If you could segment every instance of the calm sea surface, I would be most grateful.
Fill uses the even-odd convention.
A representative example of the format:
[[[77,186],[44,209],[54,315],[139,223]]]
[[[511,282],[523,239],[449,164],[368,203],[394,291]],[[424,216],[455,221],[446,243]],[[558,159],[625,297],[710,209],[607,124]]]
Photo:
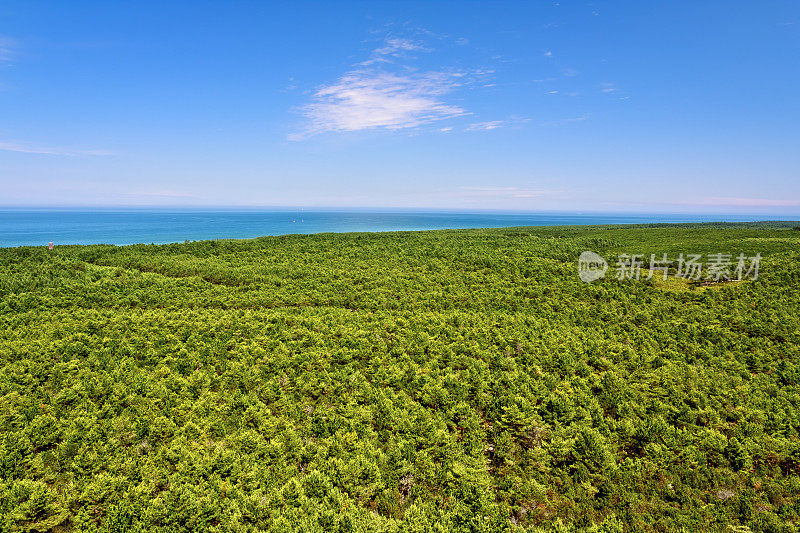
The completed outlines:
[[[342,212],[258,210],[179,210],[157,209],[101,210],[54,209],[0,209],[0,247],[48,245],[105,243],[119,245],[138,243],[164,243],[223,238],[252,238],[265,235],[306,234],[325,232],[362,232],[551,225],[618,224],[662,222],[695,222],[765,220],[770,217],[738,217],[715,215],[665,215],[553,214],[422,212]]]

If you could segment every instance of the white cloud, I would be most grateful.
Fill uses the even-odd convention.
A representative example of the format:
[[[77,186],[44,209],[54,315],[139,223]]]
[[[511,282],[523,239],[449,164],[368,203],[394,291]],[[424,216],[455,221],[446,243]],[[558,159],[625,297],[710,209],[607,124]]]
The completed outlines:
[[[601,91],[605,93],[612,93],[617,91],[615,84],[606,82],[600,84],[601,88]]]
[[[80,150],[40,146],[23,143],[13,143],[0,141],[0,151],[5,151],[35,154],[49,155],[68,156],[95,156],[114,155],[114,153],[106,150]]]
[[[469,114],[462,107],[442,102],[442,96],[469,82],[470,78],[461,72],[443,71],[417,72],[410,68],[392,68],[396,60],[404,57],[406,51],[429,51],[419,43],[403,39],[388,39],[383,46],[373,51],[369,60],[360,64],[332,83],[321,87],[313,94],[311,102],[301,107],[300,111],[307,121],[300,132],[290,135],[288,140],[301,140],[316,134],[328,132],[348,132],[375,129],[393,130],[416,127],[426,123]]]
[[[476,123],[471,124],[467,129],[469,131],[483,131],[496,129],[502,127],[505,121],[497,120],[495,121],[491,121]]]
[[[548,51],[550,50],[546,51],[542,54],[546,57],[552,57],[552,51]]]
[[[292,140],[299,140],[318,133],[356,131],[380,128],[391,129],[412,128],[428,122],[467,114],[463,108],[443,103],[438,97],[453,89],[457,85],[458,75],[439,72],[401,75],[384,72],[374,72],[361,70],[348,73],[333,84],[321,88],[313,95],[313,101],[301,109],[308,121],[304,131],[291,137]]]

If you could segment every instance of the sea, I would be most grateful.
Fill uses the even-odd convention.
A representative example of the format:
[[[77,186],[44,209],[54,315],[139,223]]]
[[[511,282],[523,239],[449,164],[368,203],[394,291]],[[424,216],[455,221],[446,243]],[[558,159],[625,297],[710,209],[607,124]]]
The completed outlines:
[[[410,211],[362,211],[282,209],[118,209],[0,208],[0,247],[35,246],[100,243],[118,245],[141,243],[156,244],[213,239],[233,239],[292,234],[310,234],[328,232],[372,232],[532,226],[660,223],[774,220],[785,220],[786,217],[721,215],[556,213]]]

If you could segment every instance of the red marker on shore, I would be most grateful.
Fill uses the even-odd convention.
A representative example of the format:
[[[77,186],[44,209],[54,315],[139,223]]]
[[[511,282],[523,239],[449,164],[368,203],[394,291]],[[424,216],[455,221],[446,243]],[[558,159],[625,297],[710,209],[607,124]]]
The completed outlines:
[[[49,242],[48,247],[49,250],[53,250],[53,242]]]

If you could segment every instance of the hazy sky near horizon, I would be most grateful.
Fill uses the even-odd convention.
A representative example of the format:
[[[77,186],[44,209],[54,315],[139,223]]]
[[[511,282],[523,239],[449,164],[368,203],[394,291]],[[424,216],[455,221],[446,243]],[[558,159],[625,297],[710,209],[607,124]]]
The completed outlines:
[[[800,3],[794,1],[446,2],[40,2],[5,0],[0,11],[0,205],[411,207],[419,208],[800,214]]]

